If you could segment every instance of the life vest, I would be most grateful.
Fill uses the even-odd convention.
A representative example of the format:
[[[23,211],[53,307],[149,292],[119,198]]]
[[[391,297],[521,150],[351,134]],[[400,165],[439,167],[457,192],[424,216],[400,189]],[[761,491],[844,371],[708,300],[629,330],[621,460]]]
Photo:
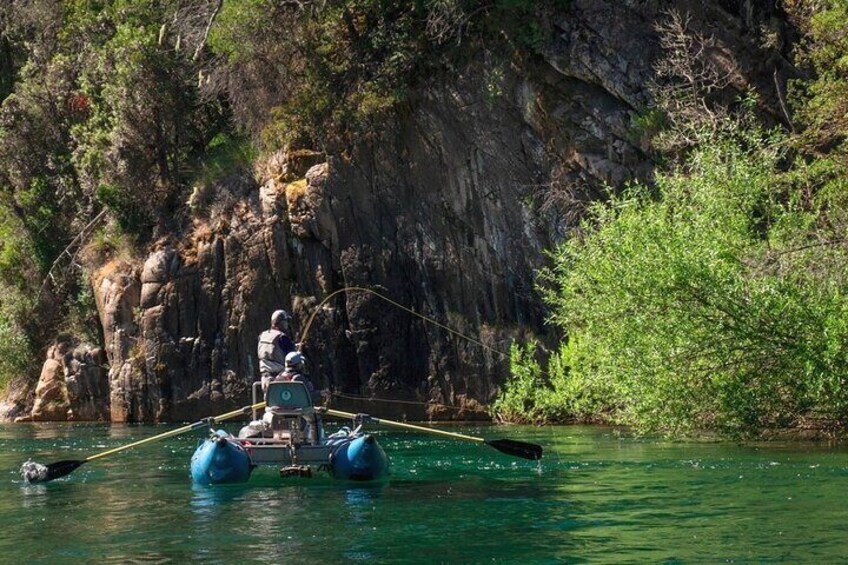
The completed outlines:
[[[270,329],[260,333],[257,351],[258,355],[260,372],[266,373],[277,374],[285,370],[285,353],[279,345],[279,337],[286,334],[276,329]]]

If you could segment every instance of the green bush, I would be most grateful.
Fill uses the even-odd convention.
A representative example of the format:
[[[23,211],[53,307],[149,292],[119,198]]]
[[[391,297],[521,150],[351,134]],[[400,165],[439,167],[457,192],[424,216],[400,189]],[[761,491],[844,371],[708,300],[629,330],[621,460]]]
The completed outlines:
[[[26,328],[22,327],[17,318],[30,309],[23,306],[20,296],[15,291],[0,287],[3,291],[3,297],[0,301],[0,391],[4,390],[13,380],[30,374],[34,369],[32,362],[35,352],[27,336]]]
[[[606,421],[613,408],[607,403],[613,397],[605,380],[594,381],[586,378],[584,374],[570,370],[574,361],[576,339],[562,343],[559,350],[551,355],[544,371],[537,359],[538,345],[534,342],[524,345],[513,344],[510,351],[511,378],[490,408],[491,415],[501,422],[518,423],[571,422],[589,422]]]
[[[542,378],[540,365],[535,358],[537,344],[533,342],[524,346],[513,344],[510,350],[511,379],[508,386],[503,389],[491,408],[492,414],[502,421],[517,423],[530,423],[546,419],[547,415],[542,407],[543,399],[549,392]]]
[[[647,430],[683,433],[695,429],[711,429],[730,434],[754,434],[765,428],[801,425],[810,419],[848,425],[848,387],[844,375],[848,354],[848,245],[848,179],[845,59],[848,2],[796,0],[786,4],[789,15],[806,35],[797,59],[811,77],[793,82],[791,100],[798,133],[786,139],[761,134],[748,117],[728,115],[714,127],[686,131],[696,139],[682,165],[658,176],[655,187],[636,186],[596,207],[571,240],[557,250],[542,282],[554,322],[568,334],[568,342],[552,355],[546,370],[527,364],[527,372],[508,384],[498,402],[509,400],[510,417],[555,420],[598,418]],[[646,141],[658,130],[679,133],[661,114],[651,113],[634,119],[633,138]],[[512,363],[522,363],[533,354],[527,351]],[[741,106],[752,108],[757,99],[749,97]]]
[[[147,234],[152,226],[166,224],[172,219],[190,180],[185,173],[201,153],[212,133],[208,119],[216,110],[215,106],[199,109],[195,96],[196,80],[189,63],[169,46],[159,44],[159,23],[168,15],[167,11],[142,2],[128,2],[121,8],[115,6],[106,12],[109,17],[98,15],[98,21],[111,30],[87,49],[92,62],[80,71],[80,92],[89,105],[86,118],[71,129],[76,148],[74,163],[87,190],[93,192],[98,201],[113,210],[123,228],[133,234]]]
[[[588,413],[645,430],[664,430],[675,434],[702,427],[735,434],[797,424],[807,417],[847,418],[848,388],[843,383],[848,354],[848,281],[844,272],[848,252],[844,245],[821,243],[825,232],[816,225],[828,215],[828,207],[806,210],[791,198],[793,178],[781,175],[777,166],[783,156],[781,140],[750,135],[742,139],[725,137],[709,140],[691,155],[685,168],[658,177],[655,189],[637,186],[594,207],[579,232],[554,254],[554,266],[544,276],[546,299],[552,308],[552,321],[568,333],[569,344],[554,356],[550,376],[542,380],[537,368],[508,385],[503,396],[515,408],[515,394],[528,400],[524,411],[535,419],[540,409],[549,420],[584,416]],[[546,393],[529,395],[531,376]]]
[[[96,194],[98,201],[112,212],[122,230],[127,233],[135,233],[152,224],[152,219],[149,208],[139,201],[134,195],[118,185],[112,184],[103,184],[98,187]]]
[[[523,48],[540,49],[546,37],[548,21],[546,9],[563,2],[554,0],[543,2],[504,0],[481,2],[474,0],[335,0],[304,8],[293,3],[281,4],[265,0],[251,0],[243,2],[226,2],[210,34],[209,46],[227,62],[222,70],[231,81],[247,87],[227,93],[238,121],[270,150],[290,144],[320,147],[373,136],[391,113],[408,101],[414,84],[458,66],[457,62],[484,48],[505,50]]]

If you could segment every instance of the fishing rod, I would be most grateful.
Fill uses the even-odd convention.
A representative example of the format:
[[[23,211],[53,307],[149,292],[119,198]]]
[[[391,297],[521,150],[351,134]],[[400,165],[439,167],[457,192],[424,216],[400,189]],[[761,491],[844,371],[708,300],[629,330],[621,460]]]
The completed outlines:
[[[420,313],[372,289],[366,287],[348,286],[337,290],[329,294],[314,308],[303,329],[299,341],[300,345],[305,343],[314,320],[324,305],[340,294],[355,291],[368,293],[413,316],[417,317],[430,324],[440,328],[457,337],[465,340],[504,358],[509,358],[509,354],[488,345],[479,340],[455,330],[436,320]],[[430,402],[426,403],[415,401],[358,397],[333,391],[332,395],[337,397],[364,400],[375,402],[386,402],[412,404],[430,407],[443,407],[455,410],[461,410],[477,412],[486,412],[478,408],[472,409]]]
[[[305,343],[309,331],[314,320],[322,306],[341,293],[346,293],[350,291],[366,292],[385,301],[393,306],[442,329],[456,336],[502,357],[508,358],[509,354],[492,347],[472,337],[455,330],[446,325],[441,323],[434,319],[417,312],[390,298],[372,289],[366,287],[350,286],[332,292],[317,305],[308,319],[301,334],[300,343]]]
[[[483,438],[423,427],[395,421],[368,416],[369,420],[374,423],[444,436],[467,441],[486,444],[506,454],[532,460],[540,460],[544,450],[540,445],[508,439],[490,440]],[[509,355],[478,340],[455,330],[431,318],[419,313],[376,291],[365,287],[345,287],[331,293],[320,302],[309,317],[301,335],[300,343],[304,343],[313,322],[321,307],[337,295],[351,291],[365,292],[377,297],[402,310],[442,329],[458,337],[503,357],[509,357]],[[327,414],[338,417],[355,419],[357,415],[328,408]]]

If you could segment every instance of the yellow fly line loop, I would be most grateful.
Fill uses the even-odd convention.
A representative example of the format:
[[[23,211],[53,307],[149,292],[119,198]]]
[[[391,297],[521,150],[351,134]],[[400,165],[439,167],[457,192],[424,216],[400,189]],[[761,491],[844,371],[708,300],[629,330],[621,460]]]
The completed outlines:
[[[306,325],[301,333],[300,342],[305,343],[306,337],[315,318],[323,306],[337,295],[354,291],[368,293],[385,301],[401,310],[421,319],[473,344],[477,345],[482,348],[503,357],[509,357],[508,354],[490,346],[474,338],[457,331],[441,323],[434,319],[413,310],[382,294],[372,289],[364,287],[352,286],[340,289],[333,292],[323,299],[314,310],[308,319]]]

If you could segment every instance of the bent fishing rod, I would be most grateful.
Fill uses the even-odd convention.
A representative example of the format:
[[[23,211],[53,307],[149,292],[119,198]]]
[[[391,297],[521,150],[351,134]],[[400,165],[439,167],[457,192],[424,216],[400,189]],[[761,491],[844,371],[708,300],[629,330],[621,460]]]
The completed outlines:
[[[21,471],[26,481],[31,483],[46,482],[68,475],[85,463],[115,454],[136,447],[212,425],[216,422],[247,414],[254,410],[265,407],[265,401],[220,415],[208,417],[188,425],[96,454],[80,460],[64,460],[45,465],[29,460],[22,465]],[[508,439],[488,440],[484,438],[434,429],[365,415],[370,422],[484,444],[494,448],[505,454],[532,460],[540,460],[544,450],[540,445]],[[315,317],[322,306],[337,295],[351,291],[367,292],[405,311],[454,335],[500,355],[506,356],[506,354],[481,342],[402,305],[378,292],[364,287],[345,287],[330,294],[316,307],[309,318],[301,335],[300,343],[304,343]],[[357,418],[355,414],[329,409],[327,413],[332,416],[348,418]]]
[[[543,454],[543,449],[541,445],[509,439],[488,440],[480,437],[461,434],[374,417],[367,415],[362,415],[369,421],[373,423],[438,435],[488,445],[505,454],[532,460],[540,460]],[[370,288],[362,287],[345,287],[331,293],[320,302],[309,317],[301,335],[300,343],[304,343],[314,319],[322,306],[339,294],[354,291],[368,293],[385,301],[391,305],[442,329],[458,337],[503,357],[508,357],[509,355],[478,340],[457,331],[431,318],[413,310]],[[359,415],[327,408],[327,414],[338,417],[355,419]]]

